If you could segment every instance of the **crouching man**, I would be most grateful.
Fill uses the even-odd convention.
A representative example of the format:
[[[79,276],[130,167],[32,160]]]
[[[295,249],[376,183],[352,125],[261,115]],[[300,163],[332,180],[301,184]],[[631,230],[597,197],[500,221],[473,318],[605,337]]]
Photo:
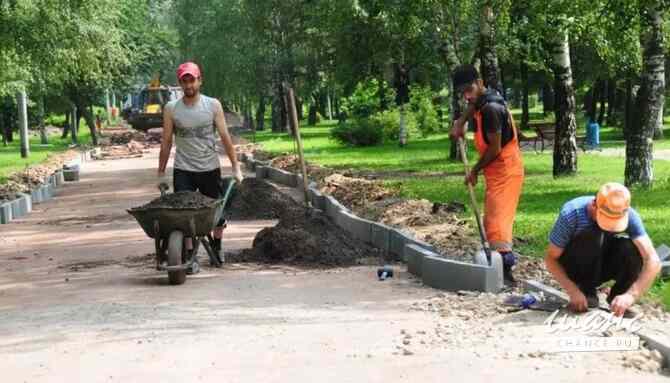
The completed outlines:
[[[648,289],[654,281],[661,268],[661,263],[639,215],[630,205],[631,197],[629,190],[623,185],[616,183],[607,183],[601,187],[595,196],[583,196],[570,200],[563,205],[549,237],[550,241],[545,259],[546,267],[568,294],[570,299],[569,308],[579,313],[598,306],[597,288],[607,281],[615,281],[606,299],[615,316],[622,316]]]

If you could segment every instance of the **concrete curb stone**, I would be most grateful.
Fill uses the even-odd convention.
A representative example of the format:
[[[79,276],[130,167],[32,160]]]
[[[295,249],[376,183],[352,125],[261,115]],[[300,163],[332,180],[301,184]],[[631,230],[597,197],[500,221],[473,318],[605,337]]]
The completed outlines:
[[[11,202],[5,202],[7,203],[0,204],[0,224],[6,224],[10,222],[13,218],[12,211],[12,206]]]

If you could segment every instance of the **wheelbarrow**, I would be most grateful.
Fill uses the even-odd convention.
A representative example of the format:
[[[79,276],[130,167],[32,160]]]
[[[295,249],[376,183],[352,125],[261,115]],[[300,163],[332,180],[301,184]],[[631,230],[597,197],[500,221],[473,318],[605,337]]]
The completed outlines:
[[[210,264],[216,267],[221,267],[223,260],[213,250],[211,232],[224,214],[225,207],[232,193],[235,183],[234,177],[224,177],[221,181],[223,185],[223,196],[205,207],[199,208],[148,208],[140,207],[127,210],[138,222],[144,231],[155,243],[156,269],[160,271],[167,271],[170,285],[182,285],[186,279],[187,271],[194,273],[199,272],[199,264],[197,260],[197,254],[200,243],[206,250],[210,259]],[[192,239],[193,250],[189,252],[186,247],[186,238]]]

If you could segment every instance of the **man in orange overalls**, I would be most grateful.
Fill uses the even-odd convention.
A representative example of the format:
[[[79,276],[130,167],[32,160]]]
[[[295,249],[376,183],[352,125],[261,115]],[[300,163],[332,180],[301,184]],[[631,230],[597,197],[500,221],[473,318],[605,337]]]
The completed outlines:
[[[475,186],[479,172],[483,172],[486,184],[485,193],[484,227],[490,246],[501,254],[503,260],[505,281],[509,284],[514,282],[512,268],[516,262],[516,256],[512,251],[513,239],[512,230],[524,178],[524,169],[518,142],[515,124],[502,96],[496,90],[486,88],[476,68],[471,65],[464,65],[456,69],[453,77],[454,87],[468,102],[475,121],[474,142],[480,157],[464,181]],[[465,131],[462,123],[455,123],[452,135],[463,138]]]

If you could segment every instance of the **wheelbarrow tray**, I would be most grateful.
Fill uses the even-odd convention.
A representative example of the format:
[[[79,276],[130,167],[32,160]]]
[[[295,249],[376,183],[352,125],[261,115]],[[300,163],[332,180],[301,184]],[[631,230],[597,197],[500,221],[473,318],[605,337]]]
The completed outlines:
[[[170,233],[177,230],[182,232],[188,236],[204,236],[211,232],[222,216],[226,199],[224,198],[212,202],[209,206],[201,208],[133,208],[128,211],[138,222],[146,234],[151,238],[155,238],[158,230],[158,238],[168,238]],[[190,225],[193,221],[193,227]]]
[[[231,197],[235,184],[234,178],[228,176],[222,179],[224,193],[222,198],[214,201],[209,205],[203,208],[148,208],[138,207],[127,210],[138,222],[146,234],[151,238],[155,238],[158,231],[158,238],[167,239],[172,231],[178,230],[183,232],[187,236],[204,236],[210,233],[223,215],[226,204]],[[193,227],[190,226],[193,221]]]

